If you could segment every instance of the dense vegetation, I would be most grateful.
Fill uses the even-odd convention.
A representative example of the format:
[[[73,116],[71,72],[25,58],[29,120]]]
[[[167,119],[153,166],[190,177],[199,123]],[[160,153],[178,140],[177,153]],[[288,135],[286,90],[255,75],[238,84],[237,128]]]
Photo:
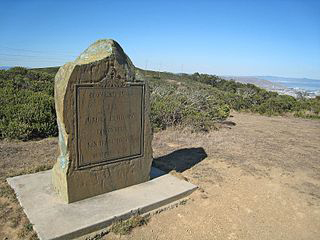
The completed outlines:
[[[289,114],[299,117],[320,118],[320,98],[312,99],[301,98],[297,99],[286,95],[282,95],[262,89],[251,84],[244,84],[226,80],[214,75],[201,74],[197,73],[191,75],[183,74],[162,73],[137,69],[138,75],[148,80],[151,88],[151,119],[154,130],[164,129],[170,126],[187,126],[196,131],[206,131],[215,127],[215,123],[228,117],[231,109],[239,111],[250,111],[268,115]],[[54,88],[54,76],[58,68],[35,69],[30,70],[20,67],[16,67],[9,70],[0,70],[0,138],[12,138],[25,140],[39,137],[56,136],[57,130],[53,96]]]
[[[21,67],[16,67],[9,70],[0,70],[0,138],[8,138],[29,139],[39,137],[45,137],[55,135],[57,134],[56,119],[55,114],[53,93],[54,91],[53,79],[54,75],[43,72],[39,72],[32,70],[28,70]]]
[[[248,111],[268,115],[277,115],[290,114],[297,117],[314,118],[320,118],[320,97],[313,99],[301,98],[297,99],[291,96],[283,95],[260,88],[252,84],[245,84],[233,81],[223,79],[217,76],[213,75],[195,73],[191,75],[183,74],[179,75],[165,72],[161,73],[151,71],[139,70],[144,77],[149,80],[153,89],[152,98],[152,118],[154,126],[162,129],[169,125],[174,125],[183,123],[193,125],[196,129],[207,130],[214,125],[215,120],[223,120],[228,116],[231,109],[238,111]]]
[[[261,114],[276,115],[287,113],[293,113],[295,116],[311,118],[320,118],[320,98],[318,97],[314,99],[308,99],[301,96],[299,99],[286,95],[279,95],[278,93],[265,90],[252,84],[244,84],[233,81],[223,79],[217,76],[196,73],[190,76],[193,80],[201,82],[228,93],[225,99],[226,103],[233,109],[238,111],[243,110],[248,110],[253,112],[257,112]]]

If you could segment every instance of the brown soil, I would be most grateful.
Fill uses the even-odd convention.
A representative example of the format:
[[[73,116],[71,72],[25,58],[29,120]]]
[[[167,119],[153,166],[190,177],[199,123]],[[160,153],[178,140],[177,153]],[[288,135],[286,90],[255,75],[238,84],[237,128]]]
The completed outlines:
[[[171,129],[155,134],[153,144],[155,161],[154,165],[166,171],[178,175],[199,186],[199,190],[192,194],[186,204],[153,216],[146,226],[135,228],[131,234],[121,236],[110,233],[102,239],[294,239],[320,239],[320,121],[279,117],[269,117],[234,112],[234,116],[224,123],[219,131],[213,131],[207,134],[191,133],[187,130],[182,131]],[[39,141],[23,142],[0,141],[0,239],[26,239],[35,237],[25,216],[4,179],[8,176],[50,168],[56,157],[57,139],[53,138]]]
[[[14,193],[6,181],[7,177],[40,171],[43,170],[50,169],[53,165],[58,153],[57,150],[57,138],[49,138],[45,140],[24,142],[18,141],[0,141],[0,240],[5,239],[37,239],[36,234],[33,232],[32,227],[22,209],[16,199]]]

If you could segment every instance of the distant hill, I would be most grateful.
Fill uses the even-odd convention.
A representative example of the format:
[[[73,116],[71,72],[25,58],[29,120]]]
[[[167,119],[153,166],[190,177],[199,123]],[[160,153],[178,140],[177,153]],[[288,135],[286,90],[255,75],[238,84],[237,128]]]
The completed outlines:
[[[301,78],[293,78],[285,77],[269,76],[256,76],[259,78],[267,80],[274,82],[293,82],[310,81],[320,81],[320,79]]]
[[[0,70],[7,70],[11,68],[12,67],[6,66],[0,66]]]
[[[260,77],[256,76],[220,76],[223,78],[227,80],[233,80],[237,82],[244,83],[250,83],[265,89],[269,90],[280,89],[278,88],[285,89],[286,87],[286,86],[282,84],[270,81],[271,80],[264,79]]]
[[[61,66],[58,66],[56,67],[39,68],[32,68],[32,70],[38,70],[36,71],[46,72],[50,74],[56,74],[60,67]]]
[[[223,78],[227,80],[234,80],[241,83],[250,83],[265,89],[270,90],[278,90],[297,89],[301,89],[309,91],[319,91],[320,89],[320,80],[315,79],[303,78],[290,78],[286,77],[268,76],[220,76]]]
[[[38,68],[30,68],[33,70],[42,71],[40,72],[45,72],[53,74],[57,74],[55,73],[59,70],[60,66],[56,66],[58,67],[54,67]],[[10,66],[0,66],[0,70],[7,70],[14,67]]]
[[[234,81],[246,84],[246,83],[250,83],[267,90],[276,90],[280,89],[285,90],[289,88],[300,88],[308,90],[313,89],[320,89],[320,80],[315,79],[303,78],[292,78],[272,76],[219,76],[226,80],[234,80]],[[33,68],[33,70],[37,70],[42,72],[46,72],[52,74],[56,74],[59,68],[59,66],[55,67],[39,68]],[[173,78],[182,77],[187,77],[188,79],[189,74],[185,74],[183,73],[177,74],[165,72],[161,72],[161,79],[165,76]],[[139,69],[147,74],[145,75],[158,75],[158,71],[143,70]]]
[[[276,91],[283,94],[287,94],[295,97],[295,93],[290,93],[290,91],[300,91],[299,89],[309,90],[315,92],[320,91],[320,80],[315,79],[303,78],[291,78],[272,76],[219,76],[226,80],[233,80],[237,82],[246,84],[247,83],[253,84],[261,88],[271,91]],[[166,72],[161,72],[160,75],[158,71],[146,70],[140,69],[140,71],[144,72],[146,76],[150,75],[151,76],[159,76],[159,78],[170,78],[174,79],[177,78],[189,78],[193,75],[191,74],[180,73],[178,74]],[[52,74],[56,74],[59,68],[59,66],[55,67],[39,68],[32,68],[35,70]],[[292,90],[296,88],[300,88],[296,90]]]
[[[295,88],[299,88],[307,90],[320,90],[320,80],[316,79],[304,78],[290,78],[286,77],[268,76],[257,76],[258,78],[270,81],[274,83],[285,85],[286,87]]]

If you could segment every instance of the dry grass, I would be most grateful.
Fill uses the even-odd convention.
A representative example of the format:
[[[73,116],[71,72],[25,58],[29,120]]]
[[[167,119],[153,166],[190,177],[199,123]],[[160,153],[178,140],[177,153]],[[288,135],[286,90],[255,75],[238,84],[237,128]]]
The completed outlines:
[[[6,178],[23,174],[32,173],[45,170],[52,168],[54,162],[56,158],[57,150],[57,142],[56,138],[43,139],[45,140],[24,142],[18,141],[0,141],[0,222],[0,236],[4,236],[8,239],[38,239],[32,228],[32,226],[20,206],[13,191],[6,181]]]
[[[148,221],[148,218],[143,216],[137,215],[138,216],[134,216],[126,220],[116,221],[118,222],[113,223],[110,229],[110,231],[114,233],[115,234],[122,235],[126,235],[130,233],[134,228],[141,226],[146,225]]]
[[[219,130],[206,133],[190,133],[190,130],[170,129],[155,134],[153,142],[155,164],[164,170],[196,184],[201,188],[192,195],[193,201],[181,207],[153,216],[146,227],[132,228],[143,225],[139,219],[120,222],[113,226],[114,232],[122,234],[121,239],[261,239],[320,239],[320,121],[279,117],[267,117],[253,114],[235,113],[228,123],[220,123]],[[34,231],[6,181],[7,177],[51,168],[57,156],[57,138],[50,138],[45,140],[24,142],[14,141],[0,141],[0,239],[36,239]],[[97,236],[97,239],[119,239],[117,235],[107,233]]]
[[[261,176],[268,177],[270,168],[278,168],[289,174],[297,170],[305,170],[309,176],[316,179],[320,179],[319,163],[320,149],[319,145],[320,139],[320,121],[316,120],[307,120],[294,118],[274,117],[269,117],[252,114],[238,114],[236,113],[234,117],[228,119],[237,125],[230,128],[221,128],[217,131],[212,131],[208,133],[192,133],[191,135],[189,130],[183,131],[177,131],[173,129],[166,131],[162,131],[155,135],[153,144],[155,152],[154,157],[161,158],[179,149],[192,149],[203,148],[206,154],[208,155],[207,160],[214,158],[217,161],[222,161],[232,166],[241,168],[246,175]],[[206,161],[202,161],[193,168],[193,175],[199,174],[203,180],[207,174],[215,175],[214,169],[205,169]],[[216,174],[217,181],[222,179]],[[202,172],[194,171],[200,168]]]
[[[175,168],[177,172],[189,181],[198,185],[200,189],[191,196],[193,201],[181,208],[174,209],[152,217],[147,227],[135,229],[129,236],[123,236],[122,239],[134,240],[149,239],[275,239],[320,239],[320,121],[279,117],[269,117],[252,114],[234,113],[234,117],[228,119],[235,124],[223,124],[219,131],[213,131],[206,134],[172,129],[155,134],[153,143],[154,155],[161,164],[170,169]],[[203,158],[203,151],[193,151],[201,147],[208,156]]]

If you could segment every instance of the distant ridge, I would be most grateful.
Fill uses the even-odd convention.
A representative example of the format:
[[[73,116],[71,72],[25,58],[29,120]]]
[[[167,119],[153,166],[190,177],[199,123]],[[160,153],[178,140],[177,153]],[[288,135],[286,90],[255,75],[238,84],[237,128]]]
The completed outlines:
[[[40,71],[45,72],[52,74],[56,74],[58,71],[60,67],[61,66],[57,66],[55,67],[38,68],[32,68],[32,70]]]
[[[268,80],[274,82],[279,82],[288,81],[293,82],[310,81],[319,81],[320,83],[320,79],[301,78],[294,78],[286,77],[270,76],[255,76],[261,79]]]
[[[281,89],[286,89],[291,88],[309,90],[319,91],[320,89],[320,80],[316,79],[304,78],[291,78],[287,77],[269,76],[220,76],[223,78],[227,80],[234,80],[238,82],[245,83],[249,83],[254,84],[260,87],[264,88],[268,90]]]
[[[320,80],[316,79],[304,78],[292,78],[286,77],[268,76],[258,76],[258,78],[270,81],[274,83],[282,84],[283,85],[290,88],[302,89],[309,90],[314,90],[320,91]]]
[[[0,70],[7,70],[13,67],[7,66],[0,66]]]
[[[265,89],[271,91],[275,91],[279,93],[282,93],[290,95],[296,95],[289,92],[303,91],[312,92],[316,94],[316,95],[320,95],[320,79],[300,78],[295,78],[272,76],[269,75],[265,76],[240,76],[224,75],[220,75],[221,78],[228,80],[234,80],[241,83],[249,83]],[[30,68],[38,71],[46,72],[52,74],[56,74],[60,66],[55,67],[37,68]],[[162,74],[168,73],[169,74],[173,74],[177,76],[190,75],[185,73],[178,73],[162,72]],[[0,66],[0,69],[8,69],[12,67],[6,66]],[[157,72],[159,71],[146,70],[142,70],[144,71]]]
[[[248,83],[256,85],[262,88],[264,88],[269,90],[280,89],[278,88],[285,89],[286,87],[286,86],[282,84],[273,82],[269,80],[260,78],[261,77],[255,76],[220,76],[223,78],[227,80],[233,80],[237,82],[244,83]]]

